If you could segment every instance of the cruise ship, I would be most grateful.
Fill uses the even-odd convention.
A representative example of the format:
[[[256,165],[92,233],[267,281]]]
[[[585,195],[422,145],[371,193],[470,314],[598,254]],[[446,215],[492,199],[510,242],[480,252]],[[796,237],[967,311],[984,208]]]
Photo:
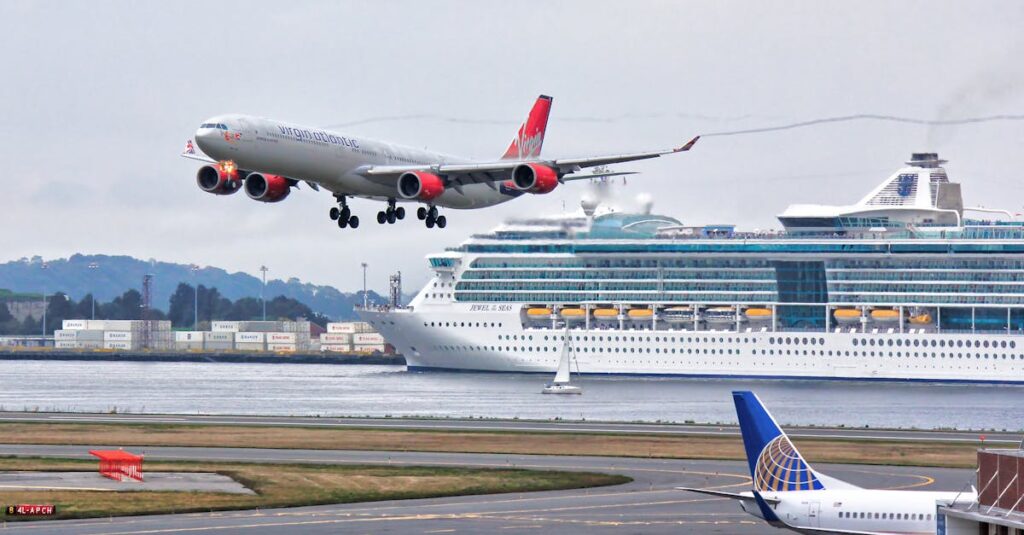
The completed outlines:
[[[433,277],[407,307],[358,310],[406,357],[409,370],[458,370],[554,373],[567,335],[580,373],[700,377],[1024,383],[1024,223],[1009,212],[964,207],[960,184],[950,181],[936,153],[914,153],[911,160],[854,205],[792,205],[778,216],[782,229],[769,232],[741,232],[731,225],[688,226],[668,216],[617,211],[586,202],[578,214],[512,221],[428,258]]]

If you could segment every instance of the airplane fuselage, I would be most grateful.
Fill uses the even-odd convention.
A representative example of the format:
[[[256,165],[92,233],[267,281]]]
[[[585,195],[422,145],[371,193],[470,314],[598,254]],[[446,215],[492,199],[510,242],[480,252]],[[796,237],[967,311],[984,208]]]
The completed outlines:
[[[776,525],[799,532],[810,532],[815,529],[827,532],[828,530],[873,533],[909,534],[913,533],[934,534],[936,529],[936,501],[951,502],[955,499],[961,502],[974,501],[974,493],[857,489],[836,489],[807,491],[765,492],[761,494],[768,501],[779,501],[768,508],[781,522]],[[751,502],[742,502],[743,509],[754,516],[765,519],[760,510]]]
[[[434,165],[470,162],[465,159],[457,158],[434,152],[331,131],[245,115],[223,115],[209,119],[205,124],[227,124],[227,129],[201,127],[196,133],[196,143],[205,154],[218,161],[231,160],[242,170],[279,175],[297,180],[312,182],[334,193],[382,200],[395,199],[395,185],[384,180],[374,180],[360,173],[371,166],[416,165]],[[434,205],[459,209],[483,208],[516,198],[516,193],[484,184],[468,184],[457,190],[451,188],[432,201]]]

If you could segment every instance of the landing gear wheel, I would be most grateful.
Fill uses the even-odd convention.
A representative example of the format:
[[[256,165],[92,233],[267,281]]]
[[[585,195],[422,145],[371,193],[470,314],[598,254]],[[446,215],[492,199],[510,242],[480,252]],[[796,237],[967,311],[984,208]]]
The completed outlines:
[[[438,216],[438,211],[436,207],[432,206],[429,209],[428,214],[428,218],[435,219],[435,221]]]
[[[383,211],[379,211],[377,215],[377,222],[380,224],[385,224],[387,220],[387,216],[385,212]]]
[[[433,228],[435,224],[435,219],[431,217],[427,217],[425,221],[425,224],[427,228]]]
[[[352,229],[358,228],[359,224],[359,220],[358,216],[351,216],[348,220],[348,224]]]
[[[341,214],[341,210],[337,207],[332,207],[329,214],[331,220],[338,220]]]
[[[417,208],[417,218],[420,220],[425,220],[427,215],[427,208],[422,206]]]
[[[337,219],[338,228],[345,228],[348,226],[349,220],[345,218],[341,218]]]
[[[443,215],[436,217],[436,223],[437,227],[442,229],[446,227],[446,217]]]
[[[406,211],[404,207],[397,207],[394,211],[395,215],[398,220],[403,220],[406,214]]]
[[[389,225],[390,224],[394,224],[396,221],[397,216],[395,211],[389,209],[386,213],[386,219]]]
[[[345,220],[351,219],[351,210],[349,207],[345,206],[341,209],[339,217],[342,218],[347,219]]]

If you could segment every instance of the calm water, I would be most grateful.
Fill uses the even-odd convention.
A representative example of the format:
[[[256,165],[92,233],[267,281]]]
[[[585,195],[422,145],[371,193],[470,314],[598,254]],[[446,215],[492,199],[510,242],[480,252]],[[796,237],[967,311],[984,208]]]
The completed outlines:
[[[584,396],[546,396],[538,393],[546,377],[531,375],[458,373],[410,373],[400,366],[363,366],[266,364],[9,361],[0,366],[0,407],[5,410],[111,411],[145,413],[307,415],[336,416],[417,416],[634,421],[657,421],[731,423],[735,421],[730,392],[736,389],[753,389],[770,406],[779,421],[785,424],[977,429],[1024,430],[1024,387],[799,381],[754,381],[691,379],[583,378]]]

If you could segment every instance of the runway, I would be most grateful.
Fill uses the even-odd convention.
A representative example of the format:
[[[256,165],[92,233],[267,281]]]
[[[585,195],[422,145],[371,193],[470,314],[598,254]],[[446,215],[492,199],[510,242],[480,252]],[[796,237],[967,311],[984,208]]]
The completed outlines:
[[[744,462],[591,457],[351,451],[154,447],[144,449],[148,460],[214,460],[231,461],[466,466],[598,471],[628,475],[635,481],[620,486],[578,490],[382,502],[254,511],[20,523],[7,523],[6,533],[152,534],[157,533],[414,533],[418,534],[469,533],[651,533],[759,534],[773,529],[741,511],[734,502],[675,490],[676,485],[743,491],[750,482]],[[865,487],[955,491],[971,480],[973,471],[958,469],[819,465],[818,470]],[[86,448],[79,446],[0,445],[0,455],[73,457],[86,458]]]
[[[476,419],[386,418],[254,416],[123,414],[0,412],[0,422],[100,423],[180,424],[223,425],[252,425],[368,429],[460,431],[599,433],[695,436],[740,436],[738,426],[732,425],[665,424],[573,421],[555,421]],[[1022,436],[1018,433],[963,431],[902,430],[855,428],[791,427],[786,425],[787,435],[796,438],[823,438],[925,442],[961,442],[981,444],[980,436],[984,436],[984,443],[999,445],[1020,445]]]

